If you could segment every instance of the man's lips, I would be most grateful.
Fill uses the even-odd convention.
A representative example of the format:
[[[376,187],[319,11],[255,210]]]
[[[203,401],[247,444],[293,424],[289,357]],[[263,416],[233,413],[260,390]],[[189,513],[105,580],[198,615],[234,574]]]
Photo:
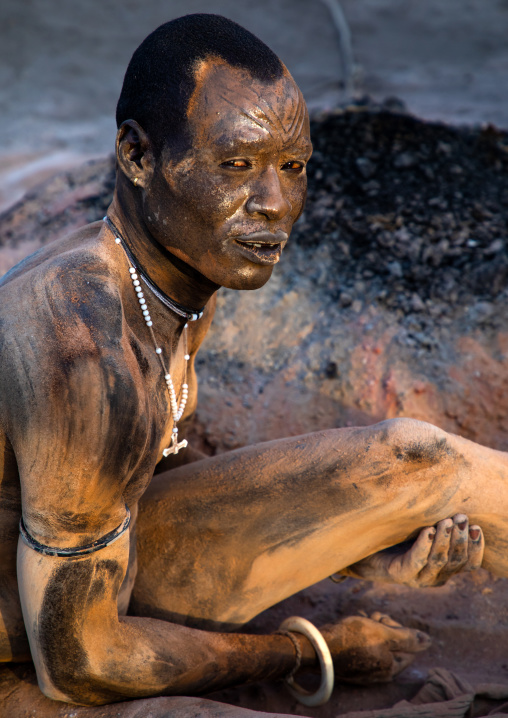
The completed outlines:
[[[279,261],[282,249],[288,238],[288,234],[281,229],[273,233],[266,231],[260,231],[234,237],[235,242],[243,251],[241,253],[255,263],[264,264],[273,264]]]

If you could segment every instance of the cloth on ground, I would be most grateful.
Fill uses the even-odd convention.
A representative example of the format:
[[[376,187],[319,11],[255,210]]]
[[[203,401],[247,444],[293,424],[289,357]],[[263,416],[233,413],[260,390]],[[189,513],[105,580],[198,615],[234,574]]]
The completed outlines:
[[[441,668],[430,669],[426,682],[413,699],[401,701],[391,708],[375,710],[349,712],[345,714],[338,714],[336,718],[468,718],[473,715],[477,718],[481,715],[494,718],[508,715],[508,702],[498,706],[487,713],[478,714],[474,709],[475,699],[503,700],[508,698],[508,684],[479,684],[473,687],[469,682],[449,671]]]

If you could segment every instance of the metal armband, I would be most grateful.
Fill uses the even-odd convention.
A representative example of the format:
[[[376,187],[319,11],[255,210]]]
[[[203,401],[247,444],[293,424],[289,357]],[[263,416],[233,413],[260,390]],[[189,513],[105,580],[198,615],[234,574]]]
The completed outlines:
[[[112,544],[126,532],[129,526],[131,517],[129,510],[126,505],[126,517],[120,525],[101,538],[89,544],[83,546],[72,548],[60,548],[48,546],[42,544],[32,537],[27,530],[22,517],[21,516],[19,527],[21,537],[25,544],[32,549],[40,553],[48,556],[69,557],[77,557],[89,554],[95,552]]]

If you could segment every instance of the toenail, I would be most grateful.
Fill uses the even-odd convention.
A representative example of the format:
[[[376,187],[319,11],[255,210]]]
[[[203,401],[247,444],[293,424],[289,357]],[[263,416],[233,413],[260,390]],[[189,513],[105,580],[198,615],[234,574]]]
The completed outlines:
[[[452,530],[453,527],[451,526],[447,527],[446,528],[446,533],[447,535],[451,534]]]
[[[467,522],[465,521],[463,521],[457,524],[458,528],[462,531],[464,531],[467,525]]]
[[[478,529],[470,529],[469,532],[469,534],[471,538],[473,541],[477,541],[479,539],[480,535],[480,530]]]

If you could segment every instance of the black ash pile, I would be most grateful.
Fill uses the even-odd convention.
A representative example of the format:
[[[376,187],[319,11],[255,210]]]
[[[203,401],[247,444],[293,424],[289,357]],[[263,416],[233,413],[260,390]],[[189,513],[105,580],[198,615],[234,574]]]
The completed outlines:
[[[313,258],[326,241],[328,250],[322,259],[332,261],[338,282],[330,290],[341,306],[347,307],[359,296],[362,302],[380,302],[393,309],[400,308],[405,313],[425,311],[463,303],[466,295],[492,300],[505,290],[508,277],[508,133],[493,128],[469,129],[424,122],[406,114],[358,108],[352,111],[337,111],[314,121],[311,128],[315,152],[308,169],[309,195],[306,211],[295,229],[291,242],[304,252],[301,263],[319,284],[322,273]]]

